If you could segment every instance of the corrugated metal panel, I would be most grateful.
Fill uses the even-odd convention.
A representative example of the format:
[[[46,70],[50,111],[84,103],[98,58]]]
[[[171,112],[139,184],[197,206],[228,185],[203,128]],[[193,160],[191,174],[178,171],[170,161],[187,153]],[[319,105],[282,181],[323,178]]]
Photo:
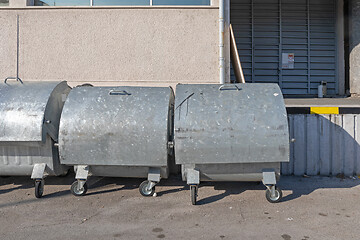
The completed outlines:
[[[347,176],[360,175],[360,133],[358,130],[360,126],[360,115],[349,114],[345,115],[302,115],[288,115],[289,124],[290,138],[296,139],[295,143],[291,143],[290,150],[290,163],[286,163],[282,164],[282,173],[285,175],[323,175],[325,176],[343,174]]]
[[[46,163],[48,167],[48,173],[51,175],[58,175],[66,173],[66,168],[60,167],[58,164],[57,153],[56,155],[57,149],[52,144],[49,136],[47,136],[46,143],[32,142],[0,142],[0,175],[5,176],[12,176],[31,175],[33,169],[34,163]]]
[[[282,89],[284,94],[293,95],[316,95],[318,86],[322,80],[328,82],[328,94],[337,95],[336,62],[336,10],[335,5],[337,0],[238,0],[231,2],[231,21],[234,31],[245,77],[247,82],[269,82],[278,83]],[[282,69],[282,53],[295,53],[295,64],[294,69]],[[231,78],[235,79],[233,72]]]
[[[8,147],[2,146],[0,144],[0,155],[2,159],[2,164],[5,165],[33,165],[34,163],[34,158],[38,157],[38,155],[39,154],[35,155],[32,153],[40,150],[37,148],[32,148],[25,146],[12,146]]]

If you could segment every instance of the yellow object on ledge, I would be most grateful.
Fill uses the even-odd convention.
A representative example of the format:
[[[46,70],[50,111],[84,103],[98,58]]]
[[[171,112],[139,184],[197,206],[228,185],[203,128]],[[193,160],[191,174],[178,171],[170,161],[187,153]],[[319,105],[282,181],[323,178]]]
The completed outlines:
[[[339,114],[339,107],[311,107],[310,110],[310,114]]]

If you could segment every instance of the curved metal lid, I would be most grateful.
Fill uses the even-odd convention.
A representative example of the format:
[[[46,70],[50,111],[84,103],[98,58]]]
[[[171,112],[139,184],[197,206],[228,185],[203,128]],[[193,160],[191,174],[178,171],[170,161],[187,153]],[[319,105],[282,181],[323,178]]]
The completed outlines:
[[[173,104],[173,92],[171,88],[148,87],[77,87],[71,91],[65,103],[60,122],[59,143],[60,160],[62,164],[107,165],[138,166],[167,166],[168,123],[169,104]]]
[[[202,164],[270,162],[289,162],[289,142],[287,116],[284,102],[281,91],[277,84],[244,84],[214,85],[177,85],[176,90],[175,115],[175,147],[176,163],[180,164],[195,163]]]
[[[25,82],[22,84],[19,82],[8,82],[6,83],[0,83],[0,141],[43,141],[43,127],[45,111],[47,104],[52,93],[57,86],[61,84],[66,84],[66,82]]]

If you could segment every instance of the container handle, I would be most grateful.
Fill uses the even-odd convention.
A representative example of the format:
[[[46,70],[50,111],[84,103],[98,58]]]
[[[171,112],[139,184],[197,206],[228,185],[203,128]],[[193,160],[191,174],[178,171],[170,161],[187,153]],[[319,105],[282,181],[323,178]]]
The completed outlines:
[[[23,82],[19,77],[19,15],[17,15],[17,42],[16,59],[16,77],[7,77],[4,81],[5,85],[7,82],[7,80],[12,79],[18,81],[22,84],[23,84]]]
[[[124,90],[112,90],[108,93],[111,95],[131,95],[131,93],[129,93]]]
[[[240,88],[235,84],[226,84],[228,85],[223,85],[219,87],[220,92],[221,91],[226,90],[235,90],[239,91],[242,89]]]
[[[4,81],[5,85],[7,82],[7,81],[11,79],[11,80],[15,80],[21,82],[19,83],[23,84],[23,81],[18,77],[7,77]]]

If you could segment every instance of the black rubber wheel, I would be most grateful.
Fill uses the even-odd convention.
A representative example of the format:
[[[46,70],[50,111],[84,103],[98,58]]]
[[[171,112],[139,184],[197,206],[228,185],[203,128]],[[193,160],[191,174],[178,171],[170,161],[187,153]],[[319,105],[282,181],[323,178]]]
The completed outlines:
[[[153,195],[155,192],[155,186],[150,190],[147,189],[147,188],[149,181],[147,180],[145,181],[144,181],[140,184],[139,189],[139,193],[140,191],[141,195],[146,197],[153,196]]]
[[[269,201],[271,203],[277,203],[281,201],[282,197],[282,190],[278,187],[276,185],[275,190],[275,198],[272,198],[271,196],[271,192],[268,188],[266,191],[266,197],[267,201]]]
[[[36,198],[41,198],[43,196],[44,188],[44,180],[40,180],[42,181],[35,181],[35,194]]]
[[[82,189],[78,189],[78,181],[75,181],[71,186],[70,190],[73,195],[76,196],[84,196],[86,193],[88,189],[87,184],[88,183],[84,183],[83,187]]]
[[[191,199],[192,205],[196,205],[197,199],[197,186],[191,185],[190,188]]]

